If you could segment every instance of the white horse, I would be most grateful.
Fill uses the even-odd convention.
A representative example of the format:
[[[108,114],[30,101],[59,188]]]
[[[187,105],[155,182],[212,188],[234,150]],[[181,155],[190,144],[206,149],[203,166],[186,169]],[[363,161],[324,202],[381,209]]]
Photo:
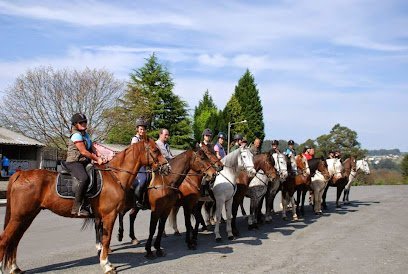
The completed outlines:
[[[256,173],[253,162],[253,156],[248,148],[239,148],[226,156],[221,160],[224,165],[223,169],[216,178],[212,189],[216,203],[215,227],[214,231],[217,243],[222,240],[221,236],[219,232],[219,227],[221,219],[222,210],[225,204],[226,219],[226,228],[229,240],[234,239],[231,226],[232,209],[233,197],[236,191],[236,177],[242,169],[245,169],[248,173],[250,177],[253,177]]]
[[[370,171],[368,163],[365,158],[360,160],[357,160],[356,165],[356,170],[354,171],[352,170],[349,176],[348,183],[345,187],[343,197],[343,203],[344,201],[347,205],[349,202],[349,194],[351,186],[356,177],[358,171],[359,172],[360,171],[368,175],[370,174]]]
[[[269,223],[270,222],[272,221],[273,205],[274,199],[279,189],[280,185],[284,182],[285,182],[288,177],[289,174],[288,169],[288,160],[287,156],[281,153],[273,153],[273,158],[275,162],[275,168],[278,174],[278,180],[272,181],[268,189],[268,193],[266,195],[266,207],[265,222]],[[290,164],[293,165],[292,161]]]

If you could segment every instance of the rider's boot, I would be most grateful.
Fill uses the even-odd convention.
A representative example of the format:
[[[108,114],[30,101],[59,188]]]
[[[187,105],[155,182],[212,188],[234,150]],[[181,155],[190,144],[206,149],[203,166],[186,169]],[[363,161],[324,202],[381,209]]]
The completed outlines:
[[[147,209],[145,205],[144,198],[144,188],[140,183],[136,185],[134,189],[135,205],[136,208],[144,210]]]
[[[74,215],[82,217],[87,217],[91,214],[84,208],[82,208],[84,195],[85,193],[86,182],[84,182],[80,181],[75,178],[74,179],[74,184],[76,184],[75,198],[74,201],[73,206],[71,210],[71,214]]]

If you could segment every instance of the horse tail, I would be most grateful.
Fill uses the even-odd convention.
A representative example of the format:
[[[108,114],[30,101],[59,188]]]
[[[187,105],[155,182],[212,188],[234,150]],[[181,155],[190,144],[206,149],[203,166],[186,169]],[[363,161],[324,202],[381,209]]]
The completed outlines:
[[[88,218],[84,219],[84,221],[81,227],[81,231],[82,231],[88,228],[88,226],[96,224],[95,223],[95,219],[93,218]]]
[[[9,222],[11,214],[11,192],[12,184],[19,178],[21,173],[19,172],[17,172],[10,177],[7,189],[6,196],[7,203],[6,204],[6,209],[4,223],[4,230]]]

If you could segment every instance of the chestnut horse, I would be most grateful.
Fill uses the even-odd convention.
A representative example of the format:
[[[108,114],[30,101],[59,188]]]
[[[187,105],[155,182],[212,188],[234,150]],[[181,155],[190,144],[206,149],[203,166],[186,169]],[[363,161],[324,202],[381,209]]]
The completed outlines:
[[[22,273],[17,265],[16,260],[17,247],[23,235],[38,214],[43,209],[47,209],[61,216],[75,218],[71,213],[73,200],[59,197],[56,191],[56,180],[58,173],[46,170],[31,170],[18,172],[9,179],[7,194],[7,203],[4,226],[4,230],[0,237],[0,263],[4,258],[5,266],[9,268],[11,273]],[[100,254],[100,265],[105,273],[117,273],[108,259],[108,252],[114,223],[117,215],[125,206],[125,194],[129,190],[138,171],[141,166],[152,166],[155,170],[159,169],[165,173],[169,172],[169,167],[167,161],[161,154],[155,143],[151,138],[132,145],[116,155],[101,171],[103,179],[103,187],[99,195],[89,200],[96,219],[101,220],[103,224],[102,250]]]
[[[237,177],[236,181],[237,187],[236,193],[235,193],[232,206],[232,223],[231,221],[232,228],[232,232],[234,236],[239,236],[239,232],[236,226],[236,219],[239,206],[243,203],[244,198],[247,193],[252,177],[250,177],[246,171],[241,171]],[[265,176],[267,176],[269,181],[274,181],[277,177],[277,173],[275,167],[275,163],[273,158],[270,152],[266,153],[255,155],[253,159],[254,163],[254,167],[258,175],[258,171],[262,170]]]
[[[327,209],[326,201],[326,197],[329,186],[335,187],[337,188],[336,203],[336,207],[340,209],[341,206],[339,202],[340,197],[343,190],[347,184],[349,180],[349,177],[352,172],[356,172],[356,159],[352,156],[343,161],[343,170],[341,174],[341,178],[340,178],[336,180],[329,180],[329,181],[323,193],[322,200],[322,205],[323,209]]]
[[[187,174],[186,178],[184,179],[179,188],[184,209],[187,232],[186,235],[186,242],[190,248],[194,248],[196,246],[196,242],[198,230],[195,233],[195,237],[193,231],[193,239],[191,239],[190,231],[192,231],[190,215],[194,207],[197,202],[194,198],[198,199],[200,196],[200,192],[201,182],[204,176],[203,172],[200,174],[192,170],[190,170]],[[118,240],[121,241],[123,237],[123,217],[126,212],[131,209],[129,214],[130,224],[129,236],[132,240],[132,244],[138,244],[139,242],[134,234],[134,223],[139,209],[134,208],[133,196],[130,192],[128,199],[128,206],[123,212],[119,213],[119,225]],[[210,161],[214,168],[218,171],[222,170],[223,165],[213,152],[209,150],[207,146],[201,146],[200,149]],[[177,223],[175,222],[176,229],[175,227],[176,234],[178,234]],[[172,224],[173,215],[170,215],[170,223]],[[174,213],[172,209],[172,214],[177,214],[178,208]],[[187,200],[183,199],[188,196]]]

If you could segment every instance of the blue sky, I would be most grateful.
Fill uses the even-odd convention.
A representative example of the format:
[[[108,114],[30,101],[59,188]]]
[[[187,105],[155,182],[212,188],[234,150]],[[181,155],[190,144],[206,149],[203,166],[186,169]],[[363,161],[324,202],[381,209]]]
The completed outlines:
[[[149,55],[154,52],[171,73],[175,83],[175,91],[194,109],[207,88],[219,108],[223,108],[233,92],[236,84],[247,68],[253,73],[263,105],[266,139],[294,139],[298,144],[326,133],[337,123],[356,131],[362,147],[367,149],[396,148],[408,152],[408,128],[406,120],[408,113],[408,1],[337,0],[327,1],[146,1],[4,1],[0,1],[0,94],[28,69],[40,66],[79,69],[87,67],[108,69],[118,78],[127,80],[131,70],[142,66]]]

